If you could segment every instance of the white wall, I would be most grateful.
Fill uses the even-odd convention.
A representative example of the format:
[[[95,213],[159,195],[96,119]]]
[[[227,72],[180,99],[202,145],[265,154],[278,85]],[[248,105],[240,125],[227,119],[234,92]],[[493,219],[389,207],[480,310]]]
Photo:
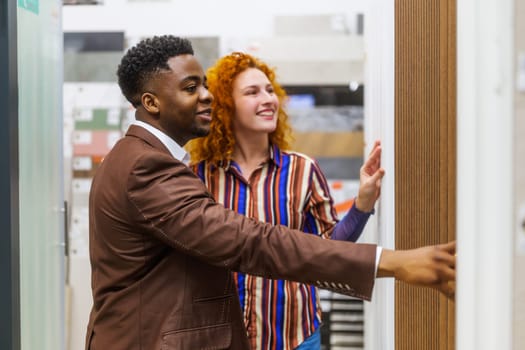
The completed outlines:
[[[214,0],[182,1],[178,0],[147,2],[149,1],[106,0],[104,5],[86,5],[64,6],[63,13],[63,31],[107,31],[122,30],[131,36],[163,34],[171,33],[182,36],[267,36],[272,34],[273,17],[277,15],[304,15],[337,14],[352,15],[363,11],[367,8],[366,1],[356,0],[335,0],[313,1],[289,0],[285,1],[277,0],[254,1],[250,2],[239,0]]]
[[[218,38],[218,46],[220,56],[236,50],[249,52],[278,68],[280,82],[289,85],[325,85],[344,84],[350,81],[363,82],[363,66],[364,56],[362,35],[356,35],[358,25],[357,14],[366,12],[366,2],[358,0],[348,1],[343,0],[311,1],[307,2],[294,0],[283,1],[271,0],[260,2],[253,2],[226,0],[202,0],[182,3],[176,0],[151,1],[106,0],[104,5],[76,5],[64,6],[63,31],[68,32],[101,31],[124,31],[127,45],[131,46],[144,37],[155,35],[172,34],[185,37],[211,37]],[[275,16],[285,17],[304,16],[317,16],[319,20],[308,19],[300,21],[282,21],[278,23],[286,23],[284,33],[275,33]]]

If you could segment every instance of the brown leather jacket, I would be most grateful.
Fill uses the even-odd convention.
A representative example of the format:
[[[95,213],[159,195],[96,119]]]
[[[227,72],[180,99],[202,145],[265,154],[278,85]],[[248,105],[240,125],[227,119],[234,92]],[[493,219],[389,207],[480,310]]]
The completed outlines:
[[[269,278],[294,280],[369,300],[373,289],[376,247],[372,245],[330,241],[279,226],[272,226],[234,213],[213,200],[202,183],[187,166],[175,159],[156,137],[139,126],[131,126],[124,138],[118,142],[104,160],[93,179],[90,198],[90,253],[92,269],[92,286],[94,302],[87,331],[86,349],[96,350],[249,349],[235,286],[230,271],[240,271]]]

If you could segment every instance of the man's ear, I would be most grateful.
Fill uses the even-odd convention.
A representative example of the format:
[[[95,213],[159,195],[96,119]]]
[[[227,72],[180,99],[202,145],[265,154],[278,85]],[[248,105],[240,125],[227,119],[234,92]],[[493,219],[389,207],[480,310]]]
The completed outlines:
[[[160,111],[160,104],[158,99],[154,94],[147,92],[146,92],[142,94],[141,99],[141,103],[148,113],[153,114],[158,114]]]

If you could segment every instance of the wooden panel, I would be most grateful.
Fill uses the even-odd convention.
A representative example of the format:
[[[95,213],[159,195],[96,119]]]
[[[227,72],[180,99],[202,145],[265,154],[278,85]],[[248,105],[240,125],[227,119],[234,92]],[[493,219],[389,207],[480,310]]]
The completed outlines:
[[[397,0],[395,12],[395,94],[395,165],[396,249],[403,249],[449,241],[455,237],[455,156],[456,150],[455,115],[456,111],[455,30],[455,0]],[[435,291],[410,287],[398,282],[395,289],[395,339],[396,349],[454,350],[454,304]]]

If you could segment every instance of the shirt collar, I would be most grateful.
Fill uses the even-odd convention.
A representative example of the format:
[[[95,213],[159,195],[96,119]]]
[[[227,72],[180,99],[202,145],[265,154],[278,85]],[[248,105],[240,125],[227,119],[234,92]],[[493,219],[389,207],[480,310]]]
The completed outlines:
[[[171,138],[163,132],[155,127],[147,123],[137,120],[132,123],[145,129],[151,133],[159,139],[169,151],[175,159],[179,160],[185,164],[188,164],[189,157],[186,151],[178,144]]]
[[[281,151],[277,145],[271,145],[270,150],[270,159],[275,163],[277,167],[280,167],[282,163],[282,156]]]
[[[269,153],[270,151],[269,161],[273,161],[276,166],[280,168],[282,161],[282,155],[280,150],[277,145],[270,145],[270,148]],[[218,165],[228,171],[232,165],[233,160],[230,160],[226,161],[220,161]]]

